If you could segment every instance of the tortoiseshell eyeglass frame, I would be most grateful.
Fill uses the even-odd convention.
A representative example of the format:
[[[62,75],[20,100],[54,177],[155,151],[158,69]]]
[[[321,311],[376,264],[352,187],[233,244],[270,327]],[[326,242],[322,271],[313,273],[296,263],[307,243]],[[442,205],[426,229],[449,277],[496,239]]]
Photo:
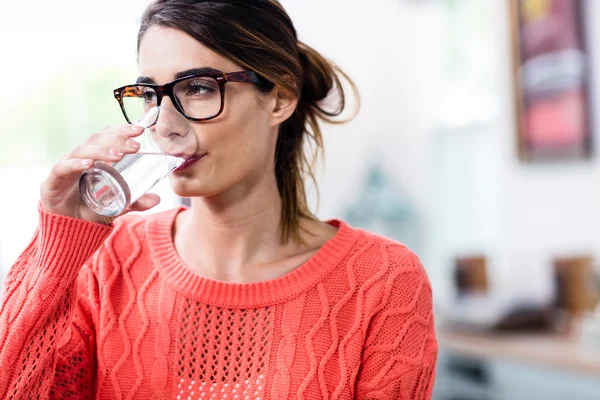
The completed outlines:
[[[129,124],[133,123],[127,115],[123,102],[123,97],[138,97],[136,93],[139,87],[149,87],[154,89],[157,95],[157,106],[160,106],[162,100],[165,95],[168,96],[175,107],[183,116],[189,120],[197,122],[205,121],[213,119],[217,117],[223,112],[225,101],[225,84],[228,82],[236,82],[251,83],[267,87],[274,86],[268,81],[252,71],[239,71],[227,73],[222,72],[195,74],[179,78],[164,85],[153,84],[149,83],[138,83],[124,86],[114,90],[114,95],[120,106],[122,113]],[[177,98],[173,93],[173,89],[177,83],[192,78],[198,78],[200,77],[207,77],[215,79],[219,87],[221,99],[220,109],[215,115],[205,118],[192,118],[186,114]],[[133,96],[126,96],[129,94]]]

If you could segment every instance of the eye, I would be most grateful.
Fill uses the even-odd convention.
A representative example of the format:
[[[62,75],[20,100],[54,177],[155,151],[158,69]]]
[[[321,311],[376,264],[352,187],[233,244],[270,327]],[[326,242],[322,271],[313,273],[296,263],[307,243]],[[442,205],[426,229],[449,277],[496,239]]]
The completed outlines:
[[[209,96],[217,90],[215,83],[209,82],[211,81],[198,79],[199,80],[193,80],[188,82],[186,90],[186,96]]]
[[[156,97],[156,93],[154,90],[147,88],[145,89],[143,89],[142,96],[145,102],[150,103],[155,101]]]

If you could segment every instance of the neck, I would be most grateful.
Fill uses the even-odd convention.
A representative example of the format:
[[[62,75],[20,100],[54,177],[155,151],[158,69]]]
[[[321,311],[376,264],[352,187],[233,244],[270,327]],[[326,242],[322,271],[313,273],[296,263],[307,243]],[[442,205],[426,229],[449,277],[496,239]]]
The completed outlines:
[[[178,228],[178,243],[184,250],[189,263],[211,275],[238,275],[245,268],[255,265],[267,264],[277,259],[278,252],[282,251],[280,231],[281,211],[281,201],[275,179],[260,183],[250,190],[237,190],[217,196],[192,199],[192,206]]]

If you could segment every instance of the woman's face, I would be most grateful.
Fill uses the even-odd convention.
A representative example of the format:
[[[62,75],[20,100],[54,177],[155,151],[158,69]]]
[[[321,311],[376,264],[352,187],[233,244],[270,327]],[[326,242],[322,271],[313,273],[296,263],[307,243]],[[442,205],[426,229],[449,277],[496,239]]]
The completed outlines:
[[[277,89],[268,94],[261,94],[254,84],[230,82],[225,85],[225,100],[223,113],[216,118],[202,122],[190,122],[197,140],[196,154],[202,158],[181,171],[177,171],[170,175],[171,184],[175,192],[182,197],[212,196],[225,194],[235,197],[244,196],[257,187],[274,179],[274,157],[278,125],[282,122],[278,102]],[[147,30],[141,41],[139,51],[139,68],[141,77],[151,78],[153,83],[164,84],[174,80],[177,74],[188,70],[207,67],[224,72],[233,72],[244,70],[241,66],[212,51],[184,32],[174,29],[154,26]],[[174,109],[173,105],[168,97],[164,97],[161,106]]]

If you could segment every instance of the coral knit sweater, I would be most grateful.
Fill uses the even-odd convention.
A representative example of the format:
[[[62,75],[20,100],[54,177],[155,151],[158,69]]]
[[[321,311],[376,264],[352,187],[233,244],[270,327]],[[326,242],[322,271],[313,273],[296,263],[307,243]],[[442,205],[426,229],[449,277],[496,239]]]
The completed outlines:
[[[8,274],[0,306],[0,399],[37,399],[41,398],[100,399],[427,399],[431,398],[437,350],[432,311],[431,289],[425,271],[415,255],[404,246],[351,227],[340,221],[331,222],[339,231],[310,260],[293,271],[274,280],[254,283],[235,283],[213,280],[196,274],[181,261],[172,241],[172,226],[179,209],[152,215],[130,215],[117,219],[111,227],[48,213],[40,209],[40,223],[33,239]]]

